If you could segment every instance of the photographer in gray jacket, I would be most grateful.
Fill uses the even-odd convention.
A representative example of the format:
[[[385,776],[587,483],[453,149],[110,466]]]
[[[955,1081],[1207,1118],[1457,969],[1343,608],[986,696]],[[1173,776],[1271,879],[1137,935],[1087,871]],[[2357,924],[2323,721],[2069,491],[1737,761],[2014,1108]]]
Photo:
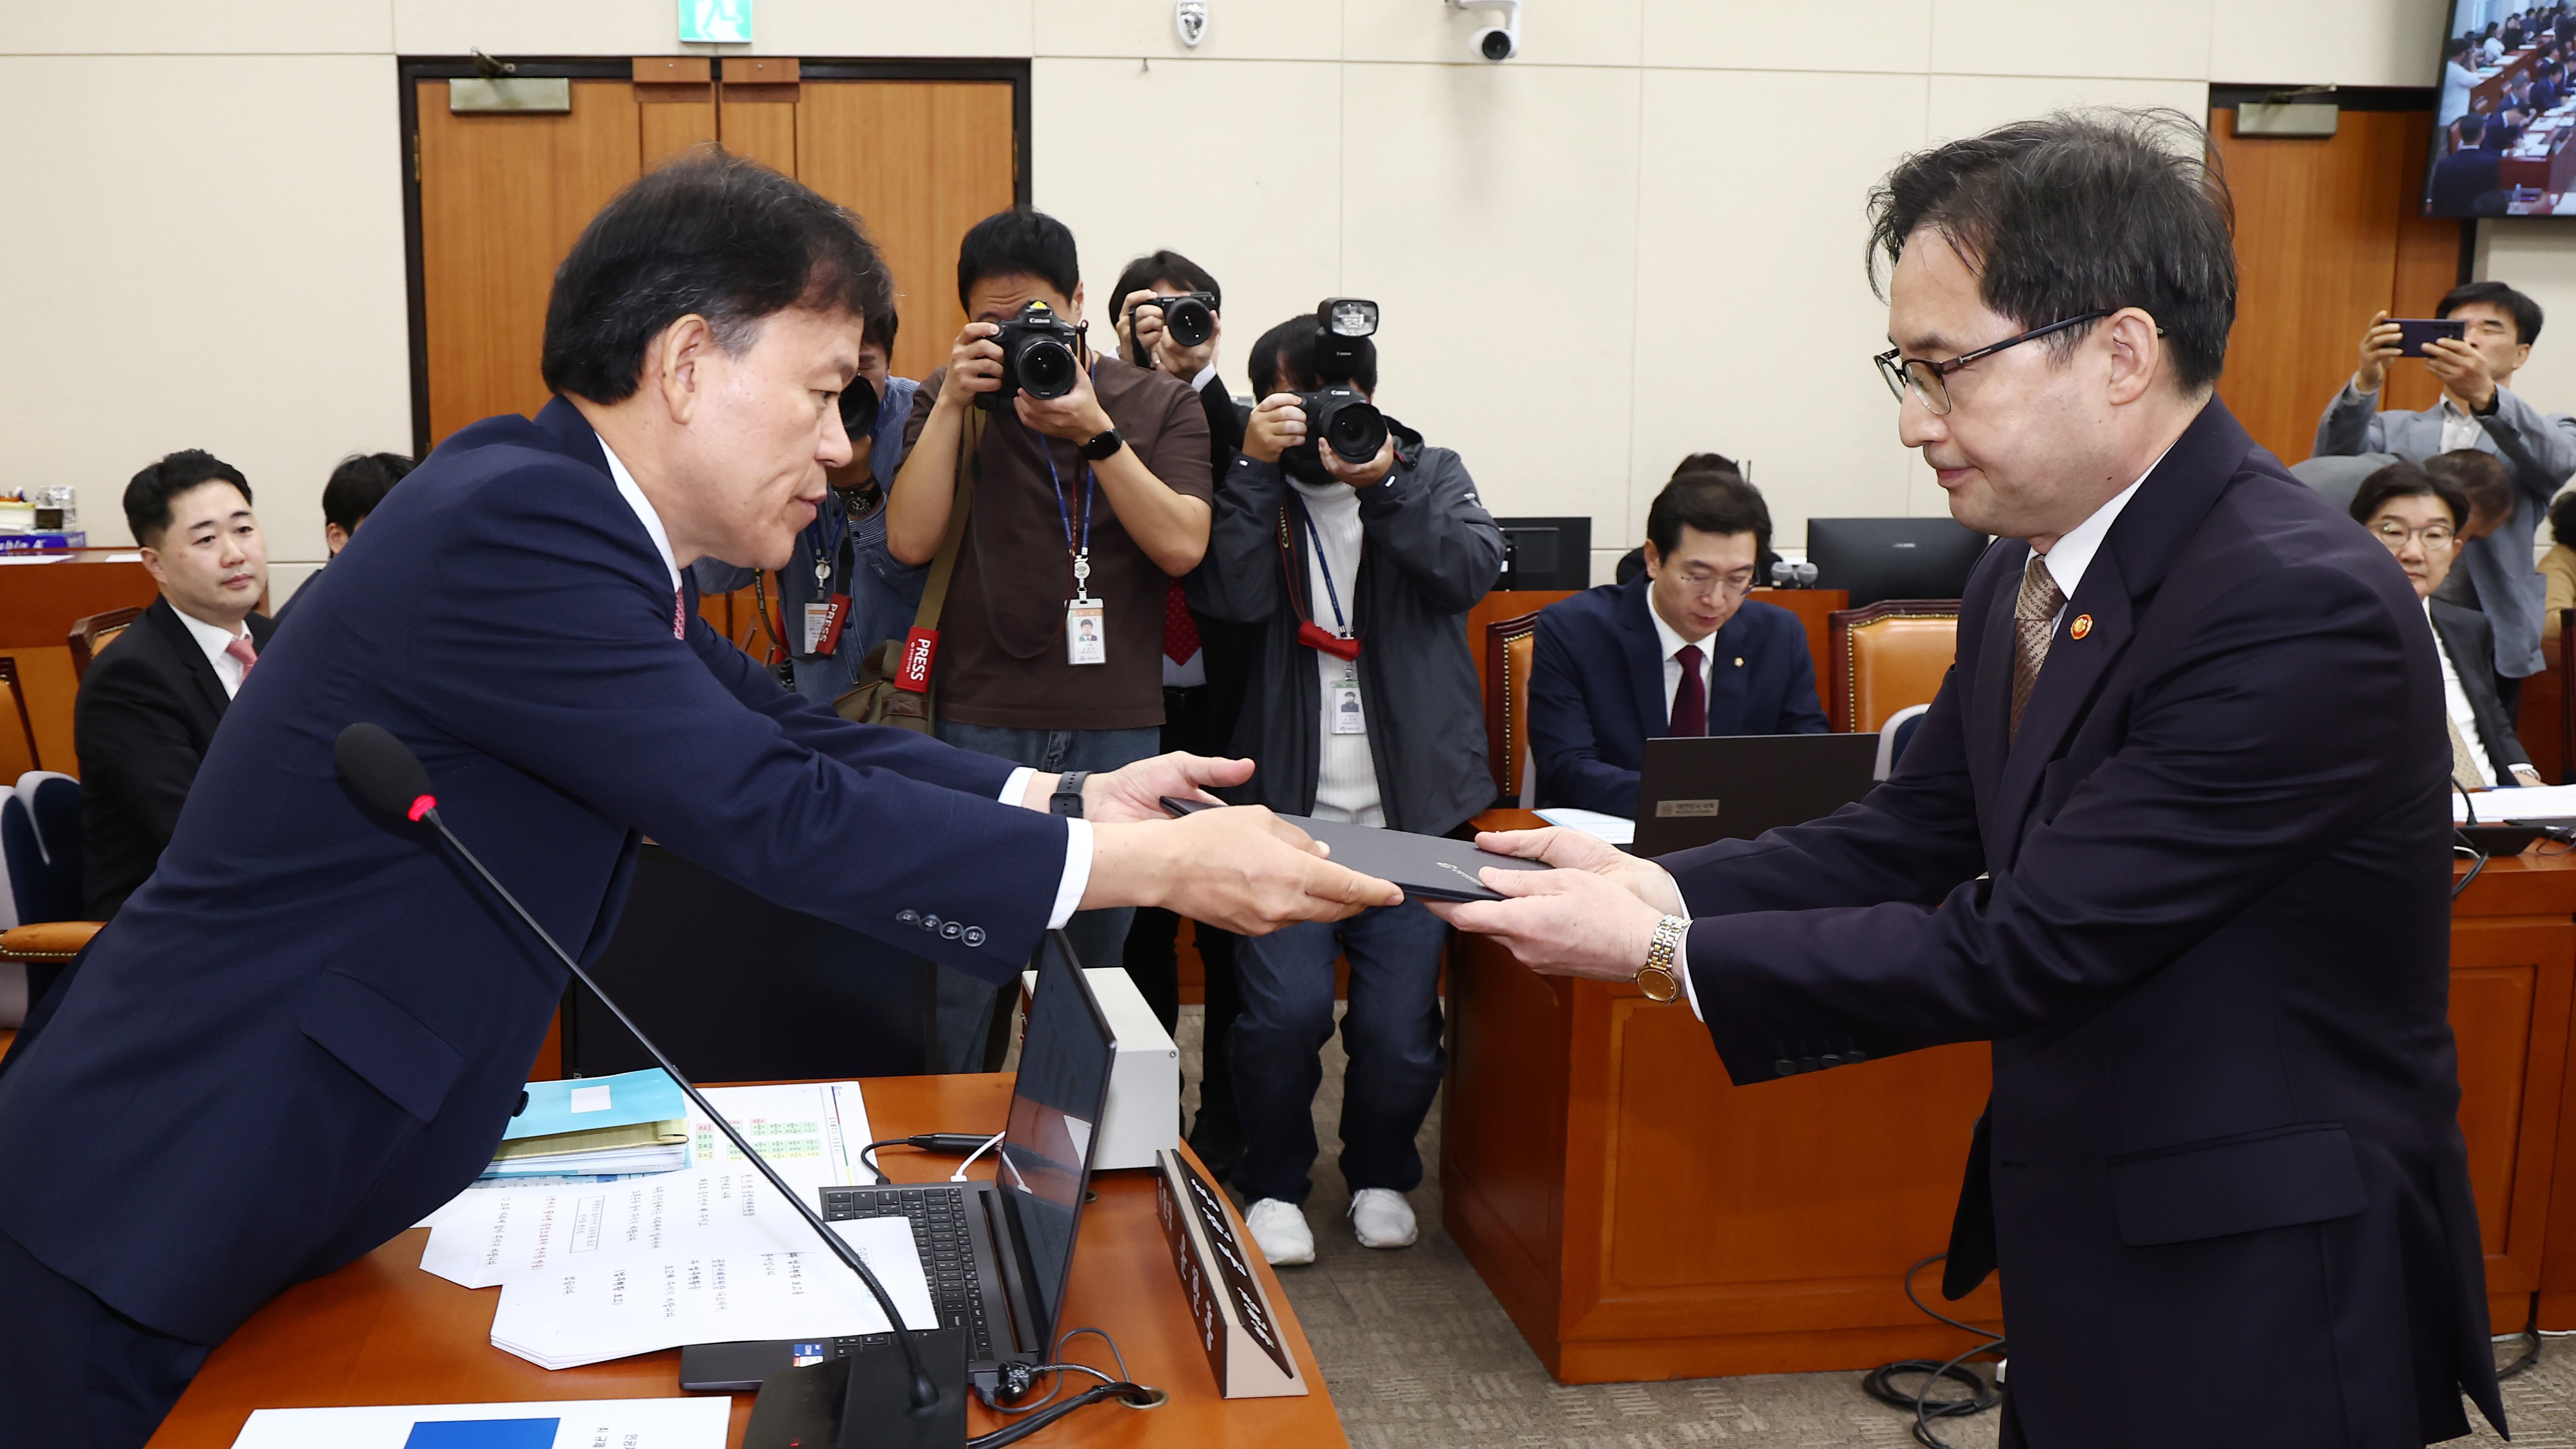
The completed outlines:
[[[2553,496],[2576,470],[2576,417],[2542,413],[2510,391],[2510,378],[2527,361],[2544,319],[2535,301],[2502,282],[2483,281],[2458,286],[2438,303],[2434,316],[2464,322],[2464,337],[2427,343],[2419,356],[2444,388],[2437,407],[2416,411],[2376,411],[2388,363],[2409,356],[2398,347],[2399,329],[2384,310],[2374,317],[2359,345],[2358,368],[2320,421],[2314,447],[2316,455],[2395,454],[2420,462],[2457,449],[2470,448],[2500,456],[2511,466],[2516,491],[2513,511],[2482,536],[2462,546],[2458,565],[2493,630],[2496,689],[2509,719],[2517,709],[2521,680],[2546,668],[2542,642],[2545,586],[2535,569],[2535,535]]]
[[[1260,627],[1232,749],[1260,762],[1253,780],[1227,797],[1288,814],[1437,835],[1453,832],[1493,801],[1480,697],[1463,619],[1499,575],[1503,540],[1459,458],[1376,411],[1375,304],[1338,298],[1262,336],[1248,367],[1261,402],[1249,422],[1241,454],[1218,487],[1208,555],[1188,580],[1191,606],[1216,618]],[[1240,941],[1235,958],[1241,1005],[1228,1042],[1245,1154],[1231,1177],[1249,1204],[1245,1220],[1271,1264],[1311,1263],[1315,1245],[1302,1211],[1318,1146],[1310,1112],[1321,1074],[1318,1052],[1334,1031],[1335,957],[1350,961],[1341,1169],[1352,1192],[1352,1228],[1364,1247],[1403,1248],[1417,1239],[1416,1219],[1404,1196],[1423,1178],[1414,1142],[1445,1069],[1437,983],[1446,927],[1415,900],[1340,921]]]

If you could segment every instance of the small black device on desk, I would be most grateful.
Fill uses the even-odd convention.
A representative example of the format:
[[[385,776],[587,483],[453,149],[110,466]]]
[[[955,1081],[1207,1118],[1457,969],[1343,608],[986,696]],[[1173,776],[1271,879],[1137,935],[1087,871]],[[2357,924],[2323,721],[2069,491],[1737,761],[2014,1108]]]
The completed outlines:
[[[1293,814],[1279,817],[1329,847],[1331,860],[1362,874],[1392,882],[1411,898],[1451,902],[1500,900],[1504,897],[1484,886],[1478,872],[1485,867],[1518,871],[1549,870],[1542,862],[1483,851],[1472,843],[1375,827],[1321,821]],[[1176,816],[1223,807],[1200,801],[1163,796],[1161,804]]]
[[[1750,736],[1664,737],[1646,739],[1632,854],[1651,857],[1727,839],[1751,839],[1768,830],[1816,819],[1865,796],[1873,786],[1879,736],[1870,733]]]
[[[1889,599],[1960,599],[1968,576],[1990,539],[1945,517],[1876,518],[1810,518],[1807,533],[1807,560],[1816,566],[1815,587],[1847,590],[1849,607],[1858,609]]]
[[[942,1328],[964,1333],[969,1379],[989,1401],[1015,1369],[1050,1362],[1114,1057],[1114,1039],[1103,1012],[1059,933],[1051,933],[1040,950],[1037,980],[994,1181],[821,1189],[823,1217],[834,1220],[896,1216],[908,1218]],[[820,1364],[890,1340],[883,1334],[832,1339],[748,1341],[695,1345],[682,1349],[680,1383],[686,1391],[746,1391],[788,1368]]]

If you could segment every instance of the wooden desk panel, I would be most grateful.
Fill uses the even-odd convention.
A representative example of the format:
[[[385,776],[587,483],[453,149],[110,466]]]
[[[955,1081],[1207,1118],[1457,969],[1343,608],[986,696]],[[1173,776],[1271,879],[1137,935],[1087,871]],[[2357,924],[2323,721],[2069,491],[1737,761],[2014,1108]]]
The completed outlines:
[[[1651,1005],[1633,987],[1535,976],[1483,939],[1460,938],[1450,956],[1451,1075],[1444,1099],[1443,1180],[1447,1226],[1550,1371],[1567,1383],[1867,1367],[1903,1356],[1947,1357],[1965,1345],[1906,1302],[1899,1280],[1908,1265],[1945,1247],[1969,1133],[1989,1090],[1987,1049],[1961,1044],[1739,1089],[1729,1085],[1700,1024],[1684,1009]],[[2500,1330],[2520,1327],[2539,1289],[2545,1327],[2576,1327],[2576,1184],[2552,1191],[2560,1162],[2576,1174],[2576,1112],[2563,1111],[2571,1013],[2576,1011],[2576,853],[2494,861],[2454,906],[2451,1022],[2460,1047],[2461,1121],[2485,1247],[2491,1314]],[[1998,1325],[2001,1303],[1992,1282],[1947,1313]],[[1477,822],[1487,829],[1535,824],[1526,812],[1492,811]]]
[[[415,1228],[345,1269],[287,1291],[216,1349],[149,1449],[228,1449],[253,1408],[666,1396],[677,1394],[677,1350],[551,1373],[488,1344],[498,1290],[467,1290],[417,1269],[428,1232]],[[1151,1412],[1096,1405],[1050,1427],[1042,1442],[1051,1446],[1221,1445],[1263,1449],[1346,1444],[1320,1371],[1290,1304],[1266,1264],[1256,1265],[1312,1392],[1301,1398],[1223,1401],[1198,1341],[1156,1215],[1152,1174],[1125,1170],[1093,1177],[1098,1200],[1087,1209],[1062,1321],[1065,1326],[1097,1325],[1114,1333],[1137,1380],[1168,1390],[1172,1402]],[[996,1075],[872,1079],[864,1087],[872,1127],[878,1135],[1001,1129],[1012,1079]],[[897,1181],[936,1181],[952,1169],[953,1160],[896,1151],[884,1164]],[[749,1394],[735,1397],[728,1444],[738,1449],[754,1402]],[[969,1433],[986,1433],[1009,1420],[978,1405],[970,1409]],[[1109,1363],[1092,1339],[1071,1345],[1076,1357]],[[990,1178],[989,1157],[971,1175]]]
[[[75,776],[79,773],[74,745],[73,712],[77,686],[66,641],[71,624],[77,619],[119,608],[149,605],[158,589],[140,562],[108,562],[118,550],[76,550],[57,563],[0,565],[0,653],[17,659],[43,767]]]

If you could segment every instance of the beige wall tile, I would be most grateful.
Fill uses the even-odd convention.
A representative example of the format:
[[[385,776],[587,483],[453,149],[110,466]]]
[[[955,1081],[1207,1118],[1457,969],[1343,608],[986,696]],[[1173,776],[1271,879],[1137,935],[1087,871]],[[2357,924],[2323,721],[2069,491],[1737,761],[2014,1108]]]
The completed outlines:
[[[1181,43],[1174,26],[1175,0],[1035,0],[1035,48],[1039,55],[1151,58],[1302,60],[1338,60],[1341,54],[1343,0],[1212,0],[1209,27],[1195,50]],[[1351,0],[1356,4],[1373,4],[1379,0]]]
[[[1935,74],[1929,80],[1925,135],[1932,142],[1973,136],[1998,125],[2043,115],[2058,109],[2091,106],[2174,109],[2198,123],[2206,124],[2209,88],[2202,82]]]
[[[1852,0],[1834,7],[1831,25],[1820,24],[1813,11],[1771,0],[1645,0],[1642,21],[1642,51],[1647,65],[1663,67],[1818,71],[1922,71],[1929,66],[1933,8],[1922,0]]]
[[[0,54],[271,54],[384,53],[390,49],[392,0],[265,0],[255,5],[227,5],[198,0],[68,0],[68,4],[26,1],[5,7],[6,25],[0,27]]]
[[[1343,57],[1353,61],[1397,61],[1499,68],[1514,66],[1596,65],[1632,67],[1640,63],[1641,0],[1527,0],[1522,10],[1520,58],[1498,66],[1482,60],[1470,46],[1475,34],[1501,21],[1499,11],[1466,12],[1432,0],[1345,0]]]
[[[2518,394],[2545,412],[2576,413],[2576,235],[2563,220],[2490,220],[2479,223],[2481,236],[2476,276],[2503,281],[2531,295],[2543,307],[2545,325],[2525,367],[2517,373],[2511,385]]]
[[[2330,83],[2345,85],[2429,86],[2438,83],[2438,48],[2450,0],[2345,0],[2342,4],[2294,3],[2248,3],[2238,0],[2214,7],[2209,80],[2239,84]]]
[[[1895,408],[1868,357],[1884,347],[1885,308],[1872,293],[1863,265],[1863,207],[1868,188],[1922,138],[1925,83],[1921,77],[1649,72],[1644,93],[1630,486],[1620,538],[1642,539],[1647,506],[1682,455],[1710,449],[1749,462],[1771,508],[1778,542],[1801,547],[1806,516],[1905,514],[1910,455],[1895,439]],[[1799,147],[1711,146],[1705,138],[1776,131],[1788,117],[1840,115],[1842,124],[1808,129]]]
[[[2068,0],[1932,0],[1932,70],[1970,74],[2066,76],[2114,76],[2207,79],[2213,11],[2218,5],[2279,3],[2275,0],[2157,0],[2153,3],[2072,3]],[[2320,0],[2300,0],[2278,7],[2308,12],[2321,24],[2332,24],[2343,7]]]
[[[1353,66],[1347,69],[1342,174],[1342,290],[1382,302],[1382,400],[1389,412],[1463,456],[1496,514],[1592,514],[1597,532],[1617,529],[1623,507],[1636,244],[1639,78],[1636,72],[1553,67]]]
[[[754,5],[754,43],[746,47],[686,47],[700,53],[793,55],[806,57],[953,56],[1021,56],[1031,53],[1031,0],[760,0]],[[476,47],[494,55],[666,55],[679,53],[676,4],[662,0],[394,0],[396,52],[408,55],[458,55]]]
[[[251,479],[275,559],[323,557],[319,495],[332,463],[351,450],[410,450],[408,339],[392,57],[0,58],[0,135],[82,137],[82,145],[23,148],[11,162],[12,223],[0,252],[20,286],[18,326],[43,344],[0,353],[0,486],[74,483],[93,543],[128,543],[119,502],[126,482],[144,464],[172,449],[201,446],[240,466]]]

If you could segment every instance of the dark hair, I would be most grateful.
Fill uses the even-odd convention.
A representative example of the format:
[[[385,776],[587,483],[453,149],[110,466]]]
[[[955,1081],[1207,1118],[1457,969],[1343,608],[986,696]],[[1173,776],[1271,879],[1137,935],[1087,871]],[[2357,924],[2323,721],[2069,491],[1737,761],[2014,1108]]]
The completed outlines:
[[[958,293],[962,307],[976,282],[998,277],[1031,276],[1043,280],[1069,301],[1080,284],[1080,272],[1076,243],[1070,230],[1052,216],[1028,208],[1015,208],[986,217],[969,229],[961,241],[957,271]]]
[[[1117,279],[1109,304],[1113,309],[1123,307],[1126,297],[1159,281],[1171,283],[1187,291],[1205,292],[1215,299],[1211,305],[1216,310],[1222,310],[1222,289],[1213,275],[1180,253],[1166,249],[1141,256],[1130,262]]]
[[[198,448],[175,451],[135,474],[123,496],[123,508],[132,534],[137,543],[158,548],[158,540],[172,523],[172,498],[209,482],[224,481],[236,486],[246,503],[252,500],[251,487],[240,470]]]
[[[1741,470],[1735,460],[1714,452],[1703,452],[1686,455],[1671,473],[1671,480],[1677,480],[1689,474],[1704,472],[1719,472],[1741,477]]]
[[[2515,494],[2511,473],[2502,459],[2475,449],[2460,449],[2437,455],[2423,464],[2424,471],[2435,480],[2452,486],[2468,501],[2473,514],[2499,520],[2511,515],[2515,508]]]
[[[2444,54],[2446,59],[2456,56],[2470,48],[2471,42],[2466,34],[2454,38],[2447,44]]]
[[[352,454],[335,467],[322,493],[322,505],[327,523],[338,525],[344,533],[350,533],[371,513],[396,483],[416,466],[408,456],[390,453]]]
[[[649,344],[676,320],[692,313],[706,317],[720,346],[735,354],[754,344],[761,321],[790,306],[867,317],[892,310],[892,284],[882,260],[852,214],[790,178],[720,149],[705,148],[650,172],[625,189],[591,220],[556,271],[547,314],[540,370],[550,390],[602,403],[621,402],[637,389]]]
[[[2434,311],[2435,318],[2447,318],[2456,310],[2467,305],[2484,303],[2498,307],[2513,319],[2519,344],[2535,343],[2544,323],[2543,309],[2534,299],[2503,282],[2488,280],[2462,284],[2444,295]],[[2474,140],[2476,133],[2463,129],[2463,136]],[[2462,117],[2463,126],[2475,113]]]
[[[1275,326],[1257,338],[1248,356],[1248,372],[1256,397],[1291,389],[1292,381],[1302,387],[1315,384],[1314,360],[1318,329],[1316,316],[1310,312]],[[1378,383],[1378,355],[1372,338],[1358,339],[1358,359],[1350,382],[1361,392],[1373,394]]]
[[[2473,110],[2462,114],[2455,123],[2461,140],[2467,143],[2475,143],[2481,140],[2486,128],[2486,121],[2483,115]]]
[[[2381,468],[2362,481],[2349,508],[2353,520],[2365,524],[2391,499],[2416,496],[2433,496],[2452,513],[2455,530],[2466,526],[2472,510],[2468,499],[2455,485],[2403,460]]]
[[[891,357],[899,329],[899,312],[890,304],[884,311],[868,314],[863,321],[862,344],[875,344]]]
[[[1683,526],[1714,534],[1754,533],[1757,557],[1768,550],[1772,532],[1771,518],[1762,495],[1730,467],[1723,470],[1708,469],[1680,472],[1655,496],[1647,515],[1647,535],[1660,556],[1667,558],[1680,543]]]
[[[2547,512],[2554,543],[2576,547],[2576,489],[2571,489],[2554,497]]]
[[[2193,392],[2213,384],[2221,372],[2238,293],[2231,198],[2204,129],[2178,112],[2107,110],[2056,113],[1910,155],[1871,193],[1867,258],[1874,286],[1882,252],[1892,267],[1921,228],[1939,234],[1978,276],[1983,303],[2025,329],[2088,313],[2132,306],[2148,311],[2168,339],[2180,387]],[[2070,328],[2044,341],[2062,358],[2090,328]]]

